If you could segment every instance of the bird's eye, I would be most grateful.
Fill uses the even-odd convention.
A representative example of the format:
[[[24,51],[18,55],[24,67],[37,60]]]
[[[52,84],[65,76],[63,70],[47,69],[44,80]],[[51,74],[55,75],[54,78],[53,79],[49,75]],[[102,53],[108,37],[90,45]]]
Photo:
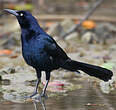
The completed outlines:
[[[23,16],[23,13],[20,13],[20,16]]]

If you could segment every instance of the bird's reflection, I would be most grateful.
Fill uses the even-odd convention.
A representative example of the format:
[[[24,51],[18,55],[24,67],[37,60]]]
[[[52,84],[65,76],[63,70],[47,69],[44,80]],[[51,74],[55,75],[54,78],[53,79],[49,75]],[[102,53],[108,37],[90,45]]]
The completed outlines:
[[[35,110],[41,110],[39,109],[40,108],[40,104],[41,104],[42,107],[42,110],[48,110],[46,109],[45,101],[46,101],[46,99],[43,99],[40,101],[39,102],[35,100],[33,102],[34,103],[34,108],[35,108]],[[39,104],[39,103],[41,103]]]

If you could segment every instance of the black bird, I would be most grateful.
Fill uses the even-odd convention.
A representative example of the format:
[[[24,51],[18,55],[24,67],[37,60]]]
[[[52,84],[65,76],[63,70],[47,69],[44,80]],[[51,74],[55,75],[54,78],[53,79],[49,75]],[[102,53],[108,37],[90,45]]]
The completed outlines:
[[[78,70],[80,70],[86,73],[91,76],[93,76],[102,80],[107,81],[113,76],[112,70],[111,72],[110,70],[97,66],[96,66],[89,64],[76,61],[73,60],[67,56],[67,55],[60,46],[56,43],[54,39],[45,32],[40,26],[35,18],[35,17],[31,16],[33,15],[27,11],[21,11],[15,10],[5,9],[5,11],[11,14],[15,15],[20,25],[21,29],[21,36],[22,48],[22,52],[24,59],[28,65],[33,66],[31,67],[35,68],[37,75],[37,79],[36,88],[34,92],[30,97],[30,98],[37,94],[37,91],[39,83],[41,80],[41,71],[45,71],[46,75],[46,83],[40,96],[45,96],[46,89],[49,81],[50,79],[50,74],[53,70],[61,68],[74,72],[78,72]]]

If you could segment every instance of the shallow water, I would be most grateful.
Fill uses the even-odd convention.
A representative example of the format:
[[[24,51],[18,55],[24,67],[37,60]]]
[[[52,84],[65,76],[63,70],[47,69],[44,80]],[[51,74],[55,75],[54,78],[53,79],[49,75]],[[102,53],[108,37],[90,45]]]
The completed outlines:
[[[38,102],[33,102],[35,101],[20,103],[15,103],[7,101],[1,101],[0,106],[0,110],[99,110],[115,110],[116,106],[115,102],[116,98],[116,94],[115,91],[114,91],[109,94],[105,94],[101,93],[100,88],[96,86],[92,84],[93,83],[86,81],[82,81],[84,82],[78,82],[82,84],[82,88],[66,93],[68,94],[67,96],[63,96],[64,93],[61,94],[56,97],[50,97],[47,99],[42,101],[42,103]]]

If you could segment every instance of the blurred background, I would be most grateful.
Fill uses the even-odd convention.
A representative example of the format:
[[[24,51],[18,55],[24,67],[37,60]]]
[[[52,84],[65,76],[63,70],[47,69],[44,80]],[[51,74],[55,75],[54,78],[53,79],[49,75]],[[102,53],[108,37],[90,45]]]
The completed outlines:
[[[116,0],[0,0],[0,110],[49,110],[112,110],[116,109],[115,99],[116,101],[116,11]],[[10,9],[19,10],[26,10],[31,12],[37,19],[42,28],[57,41],[57,42],[67,53],[72,59],[96,65],[112,70],[114,74],[112,80],[108,82],[104,82],[98,79],[89,76],[82,72],[81,74],[77,74],[61,69],[53,71],[51,75],[51,80],[47,89],[49,98],[41,103],[34,103],[32,99],[24,101],[24,96],[32,93],[35,87],[36,75],[34,69],[30,67],[24,62],[21,51],[22,51],[21,47],[20,36],[21,33],[19,25],[15,17],[4,12],[3,9],[7,9],[6,8]],[[45,82],[45,75],[43,71],[42,78],[42,82],[38,90],[41,91]]]
[[[85,14],[85,12],[87,12],[92,6],[93,8],[93,4],[97,1],[95,0],[70,0],[72,1],[68,0],[62,0],[64,1],[60,0],[9,0],[11,1],[7,0],[0,0],[0,9],[7,8],[19,10],[22,9],[32,11],[36,11],[37,13],[44,14]],[[100,14],[98,15],[109,16],[107,15],[115,16],[113,12],[114,12],[116,8],[115,4],[116,2],[115,0],[110,0],[112,1],[105,0],[105,1],[99,9],[95,13],[95,15]]]

